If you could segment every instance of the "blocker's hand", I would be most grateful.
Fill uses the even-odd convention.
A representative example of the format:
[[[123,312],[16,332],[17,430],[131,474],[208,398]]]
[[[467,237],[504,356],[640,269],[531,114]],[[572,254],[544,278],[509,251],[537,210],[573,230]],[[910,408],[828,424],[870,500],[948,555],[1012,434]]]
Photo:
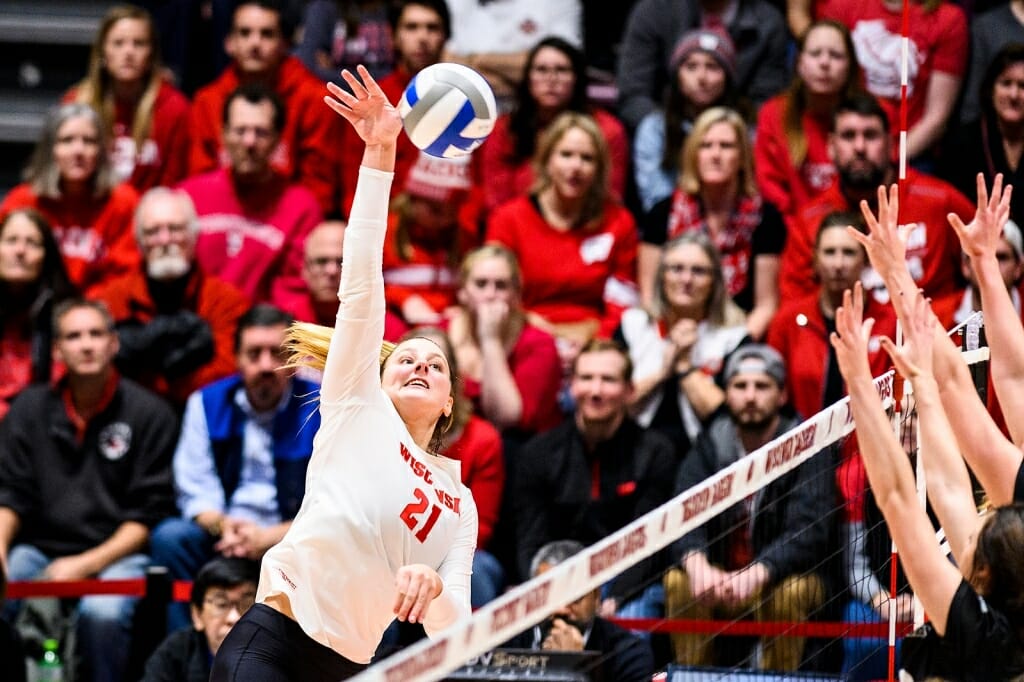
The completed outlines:
[[[443,587],[443,581],[435,570],[423,564],[411,564],[400,568],[396,575],[396,586],[397,592],[395,604],[393,611],[398,620],[413,623],[422,622],[432,601],[441,594]]]
[[[348,69],[341,71],[341,75],[351,88],[351,93],[331,82],[327,82],[327,88],[332,96],[325,96],[324,101],[329,107],[348,121],[366,145],[393,145],[402,129],[402,122],[399,114],[365,67],[358,65],[359,80]]]

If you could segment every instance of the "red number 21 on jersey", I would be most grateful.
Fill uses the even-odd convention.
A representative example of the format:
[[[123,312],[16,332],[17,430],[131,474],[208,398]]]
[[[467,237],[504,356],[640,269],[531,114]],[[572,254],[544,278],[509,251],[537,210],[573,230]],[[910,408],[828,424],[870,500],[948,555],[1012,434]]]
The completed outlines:
[[[420,543],[425,542],[441,513],[441,508],[435,504],[430,504],[426,493],[419,488],[413,490],[416,501],[407,504],[399,516],[411,531],[415,531],[414,535]],[[427,510],[430,505],[430,513],[423,525],[417,532],[416,528],[419,524],[418,516]]]

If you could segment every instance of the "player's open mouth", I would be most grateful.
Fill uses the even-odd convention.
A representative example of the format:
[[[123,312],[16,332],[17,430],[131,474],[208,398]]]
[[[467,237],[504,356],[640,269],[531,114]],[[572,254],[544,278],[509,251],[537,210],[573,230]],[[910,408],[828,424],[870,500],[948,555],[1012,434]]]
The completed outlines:
[[[421,379],[412,379],[404,385],[407,386],[418,386],[429,389],[429,385],[425,381]]]

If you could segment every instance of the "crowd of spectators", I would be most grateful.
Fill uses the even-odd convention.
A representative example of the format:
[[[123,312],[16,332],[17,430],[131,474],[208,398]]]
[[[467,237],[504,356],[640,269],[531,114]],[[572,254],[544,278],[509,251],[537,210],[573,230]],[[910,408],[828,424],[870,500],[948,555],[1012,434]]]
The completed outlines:
[[[900,134],[900,2],[893,0],[635,0],[621,32],[613,74],[618,100],[594,98],[595,70],[584,30],[600,4],[571,0],[312,0],[211,2],[210,31],[224,42],[210,49],[178,15],[129,5],[112,8],[99,26],[85,74],[51,109],[21,183],[0,201],[0,565],[7,580],[136,576],[154,561],[195,584],[191,604],[172,611],[168,623],[185,629],[148,665],[148,680],[176,664],[202,672],[230,624],[252,602],[253,566],[297,513],[317,424],[317,375],[284,371],[281,343],[292,320],[332,325],[343,263],[341,247],[361,151],[321,99],[339,69],[365,63],[393,103],[418,71],[441,60],[464,63],[488,78],[502,108],[493,134],[471,158],[431,158],[400,139],[383,265],[389,340],[423,334],[450,348],[461,382],[442,452],[458,460],[481,514],[472,603],[478,607],[536,572],[535,553],[553,541],[593,543],[842,397],[846,391],[828,340],[844,290],[861,280],[877,336],[896,333],[887,293],[847,226],[864,231],[858,205],[876,205],[878,186],[897,181]],[[1024,178],[1024,0],[992,3],[983,14],[948,0],[911,0],[905,180],[900,181],[909,270],[948,326],[981,307],[970,264],[945,216],[973,216],[977,175]],[[750,504],[704,527],[588,596],[586,614],[706,618],[753,609],[758,617],[798,621],[838,594],[849,618],[884,615],[891,594],[816,569],[815,554],[865,556],[865,522],[872,509],[854,443],[781,480]],[[82,660],[87,680],[122,680],[127,669],[133,599],[91,596],[80,601],[66,654]],[[1020,313],[1024,190],[1015,195],[998,260]],[[762,648],[761,666],[795,668],[804,656],[804,641],[785,637]],[[693,664],[721,662],[708,642],[691,635],[673,638],[672,659]],[[182,46],[222,69],[201,83]],[[844,670],[855,676],[863,651],[848,648]],[[889,365],[876,343],[871,357],[877,374]],[[552,566],[579,550],[574,544],[548,557]],[[13,622],[22,604],[7,602],[2,617]],[[729,538],[733,522],[753,531]]]

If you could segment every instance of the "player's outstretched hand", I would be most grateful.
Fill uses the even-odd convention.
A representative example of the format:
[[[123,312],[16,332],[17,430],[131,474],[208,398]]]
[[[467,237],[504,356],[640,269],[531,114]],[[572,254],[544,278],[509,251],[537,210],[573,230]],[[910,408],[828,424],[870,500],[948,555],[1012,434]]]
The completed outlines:
[[[887,190],[884,185],[878,187],[878,212],[877,217],[871,210],[866,201],[861,201],[860,206],[861,212],[869,229],[869,233],[865,235],[852,227],[848,228],[849,233],[864,246],[872,265],[887,284],[898,268],[906,268],[906,242],[909,235],[909,227],[901,229],[898,224],[899,202],[898,186],[894,183]]]
[[[341,76],[351,88],[351,93],[331,82],[326,83],[331,96],[325,96],[324,100],[329,107],[348,121],[367,146],[394,144],[402,128],[402,122],[399,114],[365,67],[360,64],[357,68],[359,79],[346,69],[341,72]]]
[[[418,623],[422,622],[432,601],[441,594],[443,587],[443,581],[435,570],[423,564],[411,564],[400,568],[396,575],[396,586],[397,592],[395,604],[393,611],[398,620],[413,623]]]
[[[957,234],[964,252],[973,259],[984,258],[995,258],[1004,226],[1009,217],[1012,186],[1008,185],[1003,188],[1003,175],[997,173],[989,196],[983,173],[978,173],[976,180],[977,186],[977,206],[974,218],[967,226],[955,213],[948,213],[947,218]]]
[[[911,312],[904,323],[904,344],[898,348],[888,337],[881,339],[882,345],[891,358],[898,372],[904,377],[912,380],[923,375],[931,375],[933,365],[932,358],[935,329],[937,322],[928,300],[918,291],[911,306]]]
[[[830,341],[835,350],[841,373],[848,383],[856,377],[871,377],[867,354],[867,345],[875,319],[863,320],[863,289],[861,283],[857,282],[852,293],[848,290],[844,292],[842,305],[835,313],[836,331],[831,334]]]

